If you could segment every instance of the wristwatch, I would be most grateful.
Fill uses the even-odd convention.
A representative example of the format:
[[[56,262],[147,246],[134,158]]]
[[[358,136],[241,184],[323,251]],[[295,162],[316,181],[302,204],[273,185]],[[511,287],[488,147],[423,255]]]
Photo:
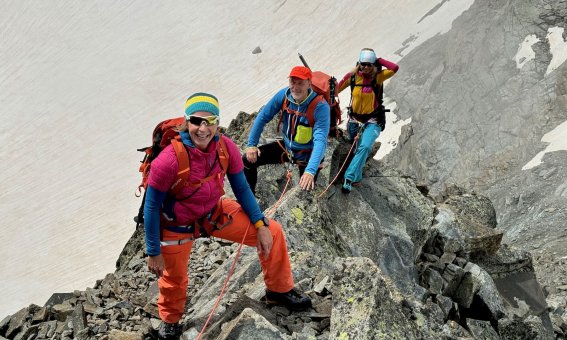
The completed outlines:
[[[257,221],[254,225],[256,229],[258,229],[263,226],[269,226],[269,219],[264,216],[263,218]]]

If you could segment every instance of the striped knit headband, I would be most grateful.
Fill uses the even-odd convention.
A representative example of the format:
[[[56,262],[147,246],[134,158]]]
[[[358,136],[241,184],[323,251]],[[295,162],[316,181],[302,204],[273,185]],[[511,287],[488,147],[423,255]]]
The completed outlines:
[[[196,112],[203,111],[210,113],[215,116],[219,116],[219,106],[218,99],[214,96],[210,94],[204,93],[195,93],[188,98],[185,104],[185,114],[186,118]]]

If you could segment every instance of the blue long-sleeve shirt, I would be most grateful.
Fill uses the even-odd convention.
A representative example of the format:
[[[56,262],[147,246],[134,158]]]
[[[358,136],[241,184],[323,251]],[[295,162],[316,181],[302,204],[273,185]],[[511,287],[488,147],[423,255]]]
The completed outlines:
[[[288,137],[284,132],[288,130],[290,122],[289,115],[285,114],[282,121],[282,134],[286,148],[294,153],[299,160],[308,161],[307,166],[305,171],[313,175],[317,172],[320,163],[324,155],[327,144],[327,138],[330,127],[330,110],[329,106],[325,101],[321,101],[316,107],[314,113],[313,137],[308,143],[302,144],[295,141],[290,141]],[[308,97],[301,103],[297,103],[292,96],[289,87],[285,87],[274,95],[271,99],[263,108],[255,119],[247,144],[249,146],[257,146],[259,142],[260,136],[266,124],[271,121],[274,117],[282,108],[285,99],[287,96],[289,109],[305,113],[309,104],[317,95],[314,91],[310,90]],[[297,154],[298,151],[312,149],[310,154]],[[301,117],[300,122],[308,126],[308,121],[307,117]]]

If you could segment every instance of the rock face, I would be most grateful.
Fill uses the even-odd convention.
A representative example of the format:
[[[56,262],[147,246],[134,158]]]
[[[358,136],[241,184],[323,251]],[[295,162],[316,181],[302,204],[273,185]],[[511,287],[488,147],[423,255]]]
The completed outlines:
[[[414,50],[400,61],[400,71],[391,81],[385,92],[398,103],[398,115],[402,120],[411,117],[411,124],[404,126],[398,147],[386,159],[388,164],[430,186],[434,195],[453,183],[488,196],[493,203],[498,214],[499,229],[505,231],[503,238],[507,242],[529,250],[543,250],[557,254],[556,258],[567,256],[565,221],[567,217],[567,151],[545,153],[543,164],[523,171],[525,165],[548,145],[541,138],[566,120],[565,111],[567,104],[567,62],[548,74],[547,69],[553,57],[548,36],[555,27],[564,29],[562,39],[567,39],[567,3],[563,0],[557,1],[521,0],[517,1],[477,1],[454,22],[449,32],[431,39]],[[539,41],[531,46],[535,54],[533,59],[516,60],[519,48],[527,37],[534,35]]]
[[[194,339],[203,331],[203,339],[378,339],[499,338],[529,338],[547,339],[565,335],[566,315],[560,300],[552,300],[548,305],[535,275],[530,254],[501,243],[502,238],[496,224],[494,208],[485,196],[454,187],[440,193],[434,198],[427,195],[428,188],[373,160],[368,163],[361,183],[348,195],[342,194],[338,186],[331,186],[324,192],[325,182],[337,172],[349,145],[333,139],[327,152],[328,166],[322,171],[315,192],[303,192],[294,185],[298,176],[294,174],[282,199],[278,201],[283,183],[273,183],[278,175],[285,175],[284,165],[260,171],[259,192],[267,194],[259,198],[267,207],[276,207],[269,210],[282,225],[286,233],[296,287],[312,297],[313,307],[305,311],[293,312],[281,306],[269,307],[262,301],[265,289],[256,251],[253,247],[243,247],[235,270],[207,328],[203,328],[229,272],[238,245],[216,239],[200,239],[195,242],[189,267],[190,276],[186,312],[182,320],[185,339]],[[0,336],[12,339],[140,339],[155,338],[159,320],[156,303],[157,292],[156,279],[147,269],[143,251],[143,225],[134,232],[117,261],[117,269],[88,290],[54,295],[44,307],[32,305],[0,321]],[[242,116],[239,121],[247,125],[251,118]],[[234,129],[242,132],[247,127],[238,125]]]

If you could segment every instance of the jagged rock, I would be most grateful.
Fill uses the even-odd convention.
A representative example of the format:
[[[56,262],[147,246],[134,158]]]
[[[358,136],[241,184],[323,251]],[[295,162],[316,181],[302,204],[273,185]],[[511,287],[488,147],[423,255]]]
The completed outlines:
[[[28,307],[25,307],[20,310],[10,317],[8,324],[7,329],[4,334],[9,338],[14,337],[20,330],[24,325],[30,311]]]
[[[103,313],[104,309],[93,303],[92,303],[87,302],[83,303],[83,306],[85,313],[99,315]]]
[[[51,296],[44,305],[44,306],[49,307],[59,304],[61,304],[67,300],[74,298],[74,294],[72,293],[55,293],[51,295]]]
[[[52,307],[52,311],[55,318],[59,321],[65,321],[69,315],[71,315],[74,311],[74,306],[73,306],[66,301],[62,304],[57,304],[53,306]]]
[[[75,333],[76,334],[80,332],[85,329],[86,329],[87,325],[86,315],[82,303],[78,303],[75,307],[75,308],[71,316],[72,327]]]
[[[243,149],[246,145],[254,120],[258,113],[250,114],[240,111],[236,116],[230,123],[228,128],[224,133],[234,141],[238,145]],[[272,122],[265,127],[262,137],[266,137],[267,136],[273,138],[276,136],[275,129],[276,125]],[[265,139],[261,139],[260,143],[265,143]]]
[[[473,335],[474,339],[482,340],[487,339],[485,340],[500,339],[498,334],[489,321],[478,320],[474,319],[467,319],[466,323],[471,334]]]
[[[274,327],[271,323],[262,316],[253,311],[252,309],[246,308],[237,318],[225,325],[223,330],[216,339],[222,340],[227,339],[257,340],[280,339],[286,339],[286,336],[280,332],[278,328]]]
[[[505,315],[505,308],[501,297],[492,279],[489,274],[477,265],[469,263],[464,267],[465,275],[461,284],[454,297],[459,304],[469,310],[470,315],[479,316],[478,319],[487,318],[493,321],[500,319]]]
[[[294,188],[289,191],[279,207],[275,216],[284,225],[289,246],[296,249],[311,249],[316,257],[353,256],[366,256],[378,263],[384,273],[390,276],[403,291],[418,295],[423,293],[416,281],[416,269],[414,264],[428,236],[428,230],[433,218],[433,203],[419,192],[411,181],[394,172],[371,172],[378,167],[374,163],[369,169],[367,176],[356,189],[348,196],[341,194],[331,194],[328,199],[315,200],[312,194],[303,192]]]
[[[115,340],[141,340],[145,338],[142,335],[135,332],[127,332],[114,329],[109,332],[110,339]]]
[[[216,298],[221,290],[228,271],[233,262],[225,260],[225,263],[216,270],[207,281],[204,286],[192,299],[192,307],[195,311],[185,321],[189,323],[195,323],[202,326],[208,315],[214,306]],[[231,283],[226,289],[223,299],[218,307],[226,310],[227,298],[230,294],[239,290],[246,283],[253,282],[261,274],[261,270],[256,249],[251,247],[244,247],[241,252],[240,257],[240,266],[237,267],[232,276]],[[217,317],[212,319],[216,320],[221,312],[217,311]],[[253,298],[259,299],[260,295]]]
[[[136,258],[137,255],[143,253],[144,247],[144,226],[142,222],[136,226],[132,235],[124,247],[116,262],[117,271],[127,269],[128,265],[132,259]]]
[[[522,168],[551,144],[541,138],[564,122],[567,103],[567,62],[548,74],[546,70],[552,59],[557,57],[548,40],[549,29],[556,26],[563,30],[567,16],[566,1],[545,1],[539,2],[521,0],[510,2],[476,2],[453,23],[451,31],[433,38],[415,49],[401,60],[399,72],[384,91],[396,100],[399,120],[411,118],[412,122],[403,128],[398,147],[382,161],[428,186],[434,196],[450,183],[470,188],[490,198],[498,215],[498,229],[503,232],[503,242],[539,254],[552,253],[559,258],[567,255],[565,244],[565,222],[567,215],[566,175],[567,153],[560,151],[546,153],[542,164],[530,169]],[[528,277],[512,269],[509,274],[504,270],[499,273],[507,278],[507,288],[486,266],[476,261],[480,259],[470,259],[490,273],[507,304],[511,301],[517,309],[513,296],[527,303],[534,311],[545,309],[545,299],[537,293],[538,288],[533,283],[536,277]],[[537,278],[545,289],[548,301],[556,299],[567,265],[560,263],[547,267],[551,262],[544,260],[536,263]],[[527,36],[534,36],[540,41],[533,45],[534,58],[521,66],[513,61]],[[502,261],[503,266],[515,264]],[[532,296],[533,304],[525,295]],[[567,37],[564,31],[561,42]],[[513,20],[508,13],[515,13]]]
[[[42,322],[46,320],[49,314],[49,311],[47,307],[42,307],[37,310],[33,316],[32,321],[32,323],[38,323]]]
[[[313,289],[313,291],[320,295],[321,295],[324,289],[325,289],[329,279],[329,276],[325,276],[323,280],[316,285]]]
[[[443,278],[439,272],[431,268],[427,268],[422,275],[422,280],[424,287],[428,289],[431,293],[436,294],[441,294],[442,290],[443,290],[444,282]]]
[[[313,305],[313,309],[318,312],[325,315],[331,315],[332,311],[332,300],[330,299],[325,299],[320,302]]]
[[[12,339],[17,340],[24,340],[31,339],[35,338],[38,332],[38,325],[29,326],[27,324],[23,326],[21,331]]]
[[[440,262],[447,265],[448,264],[452,264],[453,262],[456,258],[456,254],[451,252],[445,252],[439,259]]]
[[[450,195],[443,203],[452,208],[450,209],[461,218],[470,222],[474,221],[474,222],[493,229],[497,227],[497,223],[496,212],[492,203],[488,197],[476,194],[466,194],[464,193],[459,195]]]
[[[457,289],[459,289],[465,273],[464,269],[456,265],[452,264],[448,264],[443,272],[442,278],[444,279],[445,283],[443,287],[443,295],[448,296],[455,296]]]
[[[468,331],[459,324],[457,322],[450,320],[443,327],[443,334],[445,334],[448,338],[452,339],[467,340],[475,340]]]
[[[13,316],[9,315],[5,316],[0,322],[0,334],[3,334],[8,327],[10,321]]]
[[[457,253],[461,256],[473,256],[479,252],[484,252],[488,254],[494,254],[499,248],[503,233],[494,229],[471,220],[461,217],[458,211],[454,211],[451,206],[444,204],[438,207],[438,213],[435,217],[435,228],[443,239],[444,247],[443,252]]]
[[[493,277],[495,284],[505,302],[510,314],[518,314],[521,307],[518,301],[523,301],[531,314],[535,315],[539,315],[545,319],[546,324],[550,322],[546,313],[547,305],[543,292],[536,278],[532,264],[532,259],[529,253],[509,246],[504,246],[495,254],[491,256],[486,256],[475,260]]]
[[[443,313],[444,316],[444,320],[448,320],[454,312],[456,308],[456,304],[449,298],[447,297],[442,295],[438,295],[437,297],[436,295],[437,304],[440,308]]]
[[[421,332],[415,324],[407,321],[408,317],[401,312],[400,301],[395,300],[396,295],[400,298],[400,294],[392,284],[386,281],[381,271],[373,262],[366,258],[336,259],[333,280],[336,287],[333,296],[333,313],[331,317],[331,328],[330,333],[333,338],[367,339],[375,338],[404,339],[416,339],[422,336]]]
[[[53,321],[49,321],[41,324],[39,327],[38,334],[38,338],[45,338],[49,339],[53,337],[57,328],[57,322],[58,321],[54,320]]]
[[[533,316],[529,316],[522,320],[516,319],[514,320],[505,318],[498,321],[498,331],[502,339],[527,339],[542,340],[553,339],[552,331],[548,330],[543,324],[540,318]]]

